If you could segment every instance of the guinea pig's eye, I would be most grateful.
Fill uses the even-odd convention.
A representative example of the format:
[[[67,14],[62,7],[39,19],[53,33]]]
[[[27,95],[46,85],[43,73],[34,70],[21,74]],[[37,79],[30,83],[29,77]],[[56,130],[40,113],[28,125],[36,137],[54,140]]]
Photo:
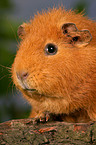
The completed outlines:
[[[57,52],[57,46],[51,43],[50,43],[46,45],[45,48],[45,53],[48,55],[55,55]]]

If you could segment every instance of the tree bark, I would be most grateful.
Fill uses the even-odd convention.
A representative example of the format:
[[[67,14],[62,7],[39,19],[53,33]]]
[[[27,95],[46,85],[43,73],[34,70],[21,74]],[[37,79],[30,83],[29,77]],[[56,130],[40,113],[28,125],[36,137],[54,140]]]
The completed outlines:
[[[96,144],[96,123],[90,122],[86,124],[87,123],[73,123],[57,122],[53,122],[37,123],[33,123],[35,122],[31,119],[20,119],[18,120],[13,120],[5,122],[0,124],[0,145],[45,145],[49,144],[54,145],[89,145]]]

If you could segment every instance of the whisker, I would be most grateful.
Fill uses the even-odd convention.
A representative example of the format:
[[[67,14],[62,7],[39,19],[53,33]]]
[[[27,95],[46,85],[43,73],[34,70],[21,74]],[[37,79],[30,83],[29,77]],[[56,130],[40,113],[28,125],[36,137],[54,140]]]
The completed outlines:
[[[14,84],[12,84],[12,95],[14,95],[14,92],[13,94],[14,90],[13,92]]]
[[[9,24],[12,31],[14,35],[14,37],[16,40],[19,45],[19,42],[17,38],[16,34],[13,28],[11,23],[8,21]]]
[[[9,89],[10,88],[12,81],[11,81],[8,86],[7,88],[6,95],[6,97],[8,93],[9,94],[8,88]]]
[[[0,79],[1,80],[9,75],[10,74],[5,74],[7,75],[2,76]]]
[[[13,83],[12,87],[12,91],[13,97],[15,97],[19,95],[18,87],[17,89],[16,86],[14,90],[14,88],[15,84]],[[15,90],[15,95],[14,93]]]
[[[13,82],[12,79],[9,84],[7,89],[10,87]]]
[[[11,67],[8,67],[0,64],[1,67],[11,70]]]

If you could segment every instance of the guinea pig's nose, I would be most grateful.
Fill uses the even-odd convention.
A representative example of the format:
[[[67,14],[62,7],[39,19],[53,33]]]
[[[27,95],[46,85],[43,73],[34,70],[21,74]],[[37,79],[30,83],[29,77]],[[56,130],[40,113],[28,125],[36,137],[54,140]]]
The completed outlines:
[[[28,77],[28,73],[26,72],[18,72],[20,73],[16,73],[18,79],[20,80],[24,80]]]

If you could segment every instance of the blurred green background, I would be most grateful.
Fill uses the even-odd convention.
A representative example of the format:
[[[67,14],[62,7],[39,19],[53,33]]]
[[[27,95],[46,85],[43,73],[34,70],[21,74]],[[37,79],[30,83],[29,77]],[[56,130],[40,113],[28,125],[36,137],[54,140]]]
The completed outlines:
[[[23,96],[19,93],[21,92],[16,91],[15,87],[12,82],[10,69],[14,59],[16,53],[18,42],[19,44],[19,39],[17,35],[17,30],[19,25],[22,24],[23,20],[26,21],[26,19],[30,19],[30,16],[34,14],[37,10],[41,11],[42,8],[46,9],[49,7],[53,7],[54,5],[58,6],[59,2],[55,1],[54,0],[53,4],[51,0],[49,2],[45,0],[46,1],[41,0],[41,4],[40,8],[37,0],[37,6],[36,3],[34,1],[30,1],[32,6],[36,8],[31,10],[32,14],[24,15],[23,16],[21,14],[19,17],[19,13],[14,2],[14,0],[0,0],[0,122],[18,118],[27,118],[30,112],[31,107],[30,106],[22,97]],[[67,0],[63,1],[64,0],[60,1],[60,5],[61,3],[65,5],[66,5],[67,8],[69,8],[76,10],[76,13],[83,11],[85,16],[88,14],[88,10],[90,3],[90,1],[86,0],[78,0],[73,2],[75,3],[71,3],[69,7],[68,2],[69,2],[68,0],[66,4],[65,1]],[[18,5],[20,6],[24,5],[24,1],[20,0],[17,2],[19,2]],[[18,15],[15,14],[17,13]],[[15,13],[14,11],[15,9]]]
[[[28,116],[29,115],[30,107],[20,96],[20,93],[16,92],[15,88],[12,82],[11,75],[11,71],[10,69],[14,59],[16,53],[17,45],[19,42],[18,36],[17,35],[17,31],[18,27],[22,22],[10,19],[8,16],[9,15],[14,11],[15,5],[9,0],[0,0],[0,122],[1,122],[12,119],[19,118],[23,118]]]

